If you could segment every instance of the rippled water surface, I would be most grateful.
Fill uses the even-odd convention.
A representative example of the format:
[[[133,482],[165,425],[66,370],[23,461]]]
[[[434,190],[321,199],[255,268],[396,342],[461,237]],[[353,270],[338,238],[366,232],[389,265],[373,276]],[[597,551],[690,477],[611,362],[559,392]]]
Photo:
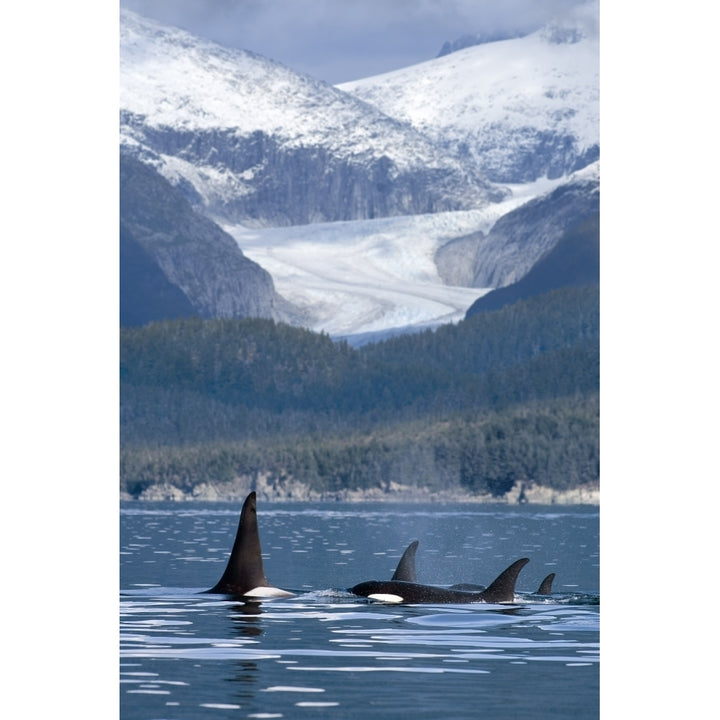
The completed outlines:
[[[120,717],[124,720],[170,718],[480,718],[597,718],[599,714],[599,511],[593,507],[488,506],[484,505],[399,506],[384,504],[265,504],[258,501],[258,517],[266,575],[272,584],[295,592],[293,597],[248,605],[203,592],[222,575],[236,531],[241,504],[196,504],[130,503],[120,506]],[[442,585],[464,582],[487,584],[515,559],[528,556],[531,562],[521,571],[514,605],[387,605],[354,597],[345,589],[363,580],[390,578],[407,544],[420,540],[416,563],[419,582]],[[546,598],[533,594],[547,573],[556,572],[553,595]]]

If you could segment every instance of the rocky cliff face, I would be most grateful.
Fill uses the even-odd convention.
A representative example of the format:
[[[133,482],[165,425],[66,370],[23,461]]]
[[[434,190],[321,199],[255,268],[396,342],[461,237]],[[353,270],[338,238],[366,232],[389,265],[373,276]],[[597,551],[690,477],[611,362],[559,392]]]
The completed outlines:
[[[140,119],[125,113],[122,118],[126,128],[132,127],[134,136],[141,141],[138,147],[125,147],[139,159],[153,164],[180,189],[197,210],[230,223],[264,226],[280,226],[429,213],[466,209],[504,196],[501,190],[486,190],[482,178],[459,170],[448,163],[403,168],[387,156],[368,153],[346,156],[321,145],[289,146],[261,130],[244,136],[230,129],[198,130],[191,132],[174,129],[144,127]]]
[[[155,320],[192,316],[196,313],[191,302],[181,289],[170,282],[151,255],[134,238],[129,230],[121,222],[119,243],[120,277],[120,325],[124,327],[131,326],[140,326]]]
[[[281,320],[293,318],[293,308],[276,293],[270,275],[258,265],[244,256],[233,239],[210,220],[196,213],[182,194],[152,168],[130,157],[120,156],[120,202],[121,248],[127,262],[123,262],[121,283],[128,292],[123,297],[126,319],[145,320],[192,314],[202,317],[263,317]]]
[[[244,476],[225,483],[202,483],[187,492],[169,483],[159,482],[148,487],[137,497],[121,492],[120,501],[165,501],[242,502],[250,491],[254,491],[261,502],[387,502],[424,503],[433,502],[438,494],[432,489],[390,482],[385,490],[380,488],[318,492],[295,478],[281,479],[258,473],[253,476]],[[507,504],[515,505],[523,503],[549,505],[583,504],[599,505],[599,483],[589,483],[570,490],[562,491],[534,484],[529,486],[518,482],[508,492],[501,496],[472,494],[460,488],[443,491],[443,499],[449,502]]]
[[[599,212],[599,168],[596,164],[581,172],[551,192],[528,202],[501,217],[486,235],[479,232],[453,239],[436,251],[435,262],[445,283],[485,288],[501,288],[516,282],[526,275],[535,264],[555,247],[567,230]]]
[[[581,176],[546,195],[529,202],[504,216],[494,225],[486,237],[478,244],[473,263],[473,286],[500,288],[517,281],[525,275],[537,261],[552,249],[568,229],[599,211],[599,178]]]
[[[473,287],[475,279],[474,263],[479,246],[485,236],[483,232],[479,231],[450,240],[436,251],[434,259],[439,274],[445,284],[468,287]]]
[[[466,319],[481,312],[496,310],[521,300],[542,294],[557,288],[572,286],[594,285],[599,287],[599,213],[595,212],[565,233],[557,244],[532,267],[528,273],[517,282],[492,291],[476,300],[466,313]]]
[[[227,222],[272,226],[381,217],[480,207],[507,194],[505,189],[494,188],[479,170],[434,143],[409,124],[390,117],[352,95],[255,54],[223,48],[173,28],[164,27],[128,12],[121,12],[121,55],[120,130],[123,151],[153,165],[203,213]]]

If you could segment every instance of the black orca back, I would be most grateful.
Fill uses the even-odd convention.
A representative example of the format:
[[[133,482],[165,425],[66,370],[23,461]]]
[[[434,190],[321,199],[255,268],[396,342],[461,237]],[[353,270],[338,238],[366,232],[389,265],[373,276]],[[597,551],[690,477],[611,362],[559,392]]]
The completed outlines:
[[[411,582],[394,580],[388,581],[368,581],[360,583],[349,589],[349,592],[362,597],[385,596],[396,598],[394,602],[417,603],[470,603],[475,602],[504,603],[513,602],[516,581],[520,571],[530,559],[523,558],[516,561],[499,575],[487,589],[474,592],[428,585]]]

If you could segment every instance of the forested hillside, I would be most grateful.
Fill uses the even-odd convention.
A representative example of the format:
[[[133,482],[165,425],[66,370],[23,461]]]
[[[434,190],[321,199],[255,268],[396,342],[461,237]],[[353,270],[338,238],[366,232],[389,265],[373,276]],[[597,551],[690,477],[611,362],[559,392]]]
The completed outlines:
[[[167,482],[187,491],[200,482],[227,482],[239,477],[271,476],[281,485],[292,478],[318,491],[386,487],[392,482],[438,489],[453,488],[502,495],[518,481],[563,489],[598,480],[599,305],[597,284],[580,288],[564,288],[447,326],[354,349],[329,337],[268,320],[182,319],[121,330],[121,489],[135,496],[154,483]]]
[[[539,295],[555,288],[573,285],[599,284],[599,212],[595,212],[583,221],[566,231],[556,245],[530,269],[528,273],[515,283],[494,290],[476,300],[466,313],[466,317],[471,317],[477,313],[500,309],[519,300]]]

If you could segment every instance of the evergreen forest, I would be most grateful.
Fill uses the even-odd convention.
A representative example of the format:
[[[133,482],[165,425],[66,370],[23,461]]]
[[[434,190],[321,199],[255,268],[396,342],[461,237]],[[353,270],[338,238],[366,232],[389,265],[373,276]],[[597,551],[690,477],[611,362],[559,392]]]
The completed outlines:
[[[503,495],[518,482],[562,490],[599,481],[599,286],[589,285],[556,289],[493,311],[481,312],[461,322],[353,348],[346,341],[333,341],[329,336],[264,319],[173,319],[120,330],[120,490],[135,498],[151,485],[166,482],[188,492],[200,482],[228,482],[238,477],[270,476],[280,483],[293,478],[318,492],[390,487],[391,482],[437,491],[459,489],[475,494]]]

